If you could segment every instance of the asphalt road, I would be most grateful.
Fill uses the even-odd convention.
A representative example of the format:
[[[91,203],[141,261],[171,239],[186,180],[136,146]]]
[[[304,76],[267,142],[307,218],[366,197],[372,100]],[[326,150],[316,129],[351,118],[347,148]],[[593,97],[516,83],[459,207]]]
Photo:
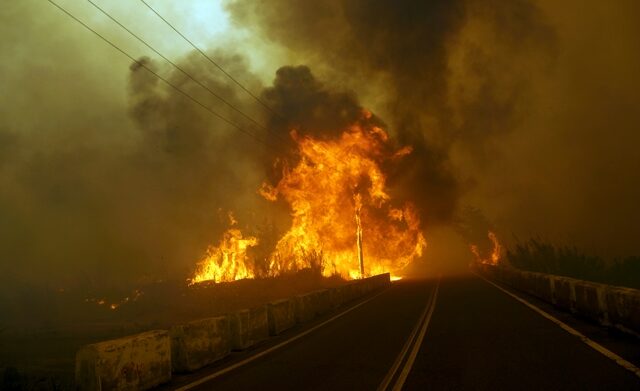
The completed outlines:
[[[435,295],[437,280],[400,281],[363,305],[301,338],[267,355],[193,388],[197,390],[376,390],[387,376],[405,346],[410,348],[398,368],[408,370],[403,389],[410,390],[574,390],[640,390],[640,378],[590,347],[558,326],[474,275],[458,278],[442,278]],[[435,296],[435,305],[421,343],[407,344],[410,335],[419,335],[431,295]],[[181,380],[183,385],[222,368],[214,368]],[[279,338],[284,341],[302,330],[298,328]],[[415,348],[414,359],[407,358]],[[391,384],[392,388],[398,377],[396,373]]]

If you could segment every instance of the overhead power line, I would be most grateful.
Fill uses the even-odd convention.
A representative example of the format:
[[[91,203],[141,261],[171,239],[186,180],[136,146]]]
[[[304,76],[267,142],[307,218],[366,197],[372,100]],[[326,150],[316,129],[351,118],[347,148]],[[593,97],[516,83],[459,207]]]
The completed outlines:
[[[139,0],[150,10],[168,26],[204,57],[212,64],[237,85],[269,111],[281,119],[286,120],[283,116],[273,109],[254,94],[230,74],[221,66],[196,45],[155,9],[148,4],[145,0]],[[278,139],[284,142],[285,140],[275,133],[275,135]],[[337,172],[337,168],[326,165],[327,167]]]
[[[145,40],[125,26],[113,16],[91,0],[87,0],[91,5],[144,45],[155,53],[191,80],[207,91],[237,113],[257,126],[261,129],[271,133],[280,139],[279,135],[239,109],[223,97],[218,94],[203,83],[197,79],[183,68],[178,65],[163,54]]]
[[[284,119],[284,117],[268,105],[261,99],[248,89],[240,82],[230,74],[220,65],[215,61],[181,32],[171,23],[160,14],[157,10],[152,7],[144,0],[140,0],[143,4],[157,16],[167,25],[172,29],[196,50],[212,64],[237,85],[265,108],[281,119]]]
[[[221,66],[196,45],[155,9],[148,4],[145,0],[139,0],[150,10],[168,26],[172,29],[190,45],[196,50],[212,64],[220,70],[225,75],[248,94],[273,114],[280,118],[282,120],[286,120],[282,115],[273,109],[248,89],[230,74]],[[277,134],[276,135],[281,141],[285,141]]]
[[[154,71],[142,62],[136,59],[130,54],[108,39],[67,10],[52,0],[46,0],[50,3],[78,23],[101,39],[105,42],[153,75],[175,90],[213,115],[234,128],[248,136],[270,148],[277,150],[277,148],[259,137],[243,128],[239,125],[223,116],[178,87],[165,78]]]

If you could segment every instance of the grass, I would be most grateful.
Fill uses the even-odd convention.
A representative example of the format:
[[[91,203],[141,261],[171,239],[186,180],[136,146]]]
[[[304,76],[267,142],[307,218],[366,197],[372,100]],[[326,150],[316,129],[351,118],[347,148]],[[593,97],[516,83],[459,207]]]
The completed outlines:
[[[557,245],[535,238],[517,244],[515,248],[507,250],[507,260],[513,266],[519,269],[557,275],[606,284],[640,289],[640,256],[634,256],[622,258],[617,258],[607,262],[601,257],[585,254],[575,247]]]

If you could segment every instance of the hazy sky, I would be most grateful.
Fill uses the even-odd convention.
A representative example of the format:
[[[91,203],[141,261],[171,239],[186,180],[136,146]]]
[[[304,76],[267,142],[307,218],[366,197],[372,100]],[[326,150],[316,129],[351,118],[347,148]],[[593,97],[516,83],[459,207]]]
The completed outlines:
[[[606,255],[638,254],[640,206],[640,77],[640,27],[636,21],[640,6],[637,1],[482,1],[478,0],[382,2],[373,7],[366,1],[327,0],[323,2],[285,1],[148,1],[257,94],[271,85],[279,66],[306,65],[327,91],[343,91],[330,97],[357,96],[358,103],[373,110],[401,143],[413,144],[416,153],[391,183],[401,193],[413,188],[411,196],[424,209],[426,231],[449,225],[464,206],[478,207],[505,241],[537,235]],[[131,61],[78,25],[45,0],[6,1],[0,10],[0,89],[0,275],[68,278],[97,278],[106,272],[129,277],[184,273],[225,227],[219,210],[234,209],[246,225],[259,226],[270,213],[255,191],[266,174],[264,150],[131,66]],[[138,1],[95,1],[120,21],[261,120],[269,120],[265,112],[201,59]],[[60,4],[138,58],[149,55],[152,68],[188,89],[195,87],[84,1],[59,0]]]

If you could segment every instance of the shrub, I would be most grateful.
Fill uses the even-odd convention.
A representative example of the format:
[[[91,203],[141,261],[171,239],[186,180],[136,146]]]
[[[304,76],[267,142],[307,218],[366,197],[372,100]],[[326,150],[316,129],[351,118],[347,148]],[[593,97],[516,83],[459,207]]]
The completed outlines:
[[[506,250],[508,262],[516,268],[531,271],[558,275],[607,284],[623,286],[640,289],[640,257],[636,256],[616,259],[608,263],[598,256],[586,255],[574,246],[561,246],[546,242],[538,238],[534,238],[527,241],[517,243],[513,249]]]

